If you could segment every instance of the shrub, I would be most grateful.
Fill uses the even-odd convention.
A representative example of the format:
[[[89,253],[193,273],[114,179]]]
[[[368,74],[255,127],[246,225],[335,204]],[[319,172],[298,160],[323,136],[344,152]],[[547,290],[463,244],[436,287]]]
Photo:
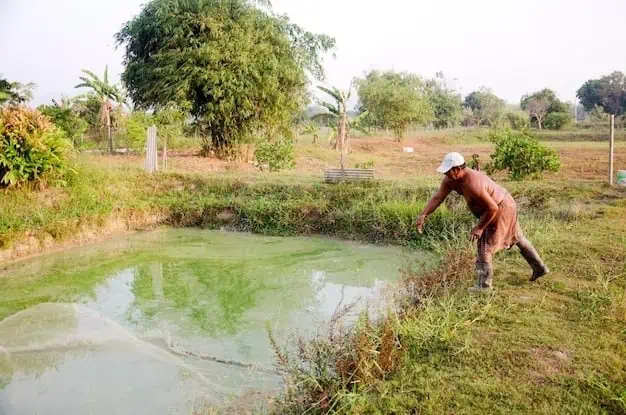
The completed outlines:
[[[132,150],[142,152],[145,150],[145,146],[147,135],[147,128],[152,125],[151,116],[145,112],[139,111],[135,111],[124,119],[120,136],[117,140],[117,142]]]
[[[545,171],[557,171],[560,167],[560,159],[554,150],[541,144],[535,137],[528,132],[524,131],[520,132],[513,132],[508,130],[497,132],[491,132],[489,138],[495,145],[495,152],[491,155],[492,163],[489,165],[491,170],[499,171],[506,170],[509,176],[512,180],[521,180],[527,178],[538,178]]]
[[[373,169],[375,165],[375,163],[374,161],[370,159],[361,163],[355,163],[355,168],[360,169]]]
[[[135,111],[125,118],[120,136],[119,142],[123,143],[130,149],[140,152],[145,151],[147,132],[148,127],[154,125],[157,127],[158,145],[161,148],[166,140],[168,148],[174,148],[178,147],[180,139],[183,134],[183,130],[185,119],[185,113],[175,108],[169,107],[160,110],[154,114],[150,114],[142,111]]]
[[[38,108],[42,113],[50,118],[56,126],[64,132],[67,138],[69,138],[76,147],[77,141],[82,138],[88,127],[88,123],[80,117],[78,113],[69,108],[55,105],[43,105]]]
[[[518,130],[522,130],[530,128],[530,121],[529,117],[527,113],[522,111],[511,111],[506,113],[506,117],[511,129]]]
[[[271,172],[272,171],[278,171],[284,169],[291,168],[295,165],[294,156],[294,147],[292,139],[284,137],[266,140],[257,145],[255,152],[255,156],[259,165],[268,165]]]
[[[559,130],[566,126],[571,122],[571,118],[568,113],[560,112],[554,112],[548,114],[545,119],[543,125],[546,129]]]
[[[50,181],[59,183],[63,183],[63,176],[70,171],[67,161],[67,157],[71,150],[71,144],[66,138],[65,134],[59,129],[44,115],[39,111],[25,107],[14,106],[0,109],[0,185],[12,187],[22,185],[31,182],[42,184]]]

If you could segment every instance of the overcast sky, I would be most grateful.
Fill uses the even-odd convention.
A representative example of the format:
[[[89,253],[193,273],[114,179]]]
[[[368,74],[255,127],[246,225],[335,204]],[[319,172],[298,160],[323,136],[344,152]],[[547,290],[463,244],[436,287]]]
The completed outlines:
[[[492,88],[496,94],[510,102],[518,102],[521,94],[547,87],[555,89],[563,100],[573,100],[577,88],[586,80],[617,70],[626,71],[626,54],[624,50],[624,21],[626,17],[626,0],[321,0],[273,0],[275,11],[288,14],[294,22],[309,30],[329,34],[337,39],[337,59],[327,58],[326,63],[329,84],[345,89],[352,78],[372,69],[391,69],[414,72],[430,77],[441,70],[464,95],[483,85]],[[145,0],[0,0],[0,73],[10,80],[37,83],[34,104],[45,103],[62,94],[73,95],[81,68],[89,68],[100,74],[108,63],[113,79],[120,79],[122,51],[115,48],[113,36],[125,22],[138,13]]]

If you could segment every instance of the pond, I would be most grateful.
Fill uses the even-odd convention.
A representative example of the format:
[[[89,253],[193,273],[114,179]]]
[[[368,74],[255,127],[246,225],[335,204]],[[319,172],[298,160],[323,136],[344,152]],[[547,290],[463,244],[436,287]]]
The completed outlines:
[[[15,414],[92,414],[187,413],[234,398],[254,400],[255,394],[273,391],[281,387],[267,333],[268,325],[282,340],[294,330],[305,335],[323,326],[340,306],[357,303],[353,316],[365,307],[375,307],[387,282],[396,279],[406,262],[427,264],[433,259],[427,254],[390,247],[371,246],[318,237],[283,238],[189,229],[136,234],[77,249],[55,253],[13,264],[0,271],[0,413]]]

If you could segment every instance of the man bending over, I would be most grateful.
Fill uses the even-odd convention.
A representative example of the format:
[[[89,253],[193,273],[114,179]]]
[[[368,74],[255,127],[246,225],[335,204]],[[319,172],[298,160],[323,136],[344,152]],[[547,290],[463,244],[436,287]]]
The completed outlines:
[[[470,239],[477,242],[478,252],[476,264],[477,289],[491,289],[493,275],[492,258],[497,251],[517,245],[521,253],[532,269],[532,275],[529,281],[535,281],[549,272],[531,243],[525,238],[517,220],[518,216],[516,203],[508,192],[482,172],[467,168],[462,154],[452,152],[446,155],[441,165],[436,171],[446,175],[439,189],[427,204],[423,211],[416,221],[417,232],[422,233],[426,218],[437,209],[450,193],[454,191],[463,196],[471,212],[480,219],[477,225],[471,230]]]

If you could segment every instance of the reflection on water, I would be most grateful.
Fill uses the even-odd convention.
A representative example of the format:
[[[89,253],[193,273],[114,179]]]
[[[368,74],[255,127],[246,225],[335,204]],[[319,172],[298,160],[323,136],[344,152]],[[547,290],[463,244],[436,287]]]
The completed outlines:
[[[275,238],[194,230],[175,230],[132,236],[89,248],[65,252],[18,264],[0,273],[0,317],[11,315],[0,323],[0,409],[12,413],[32,413],[40,408],[49,413],[123,413],[156,412],[186,413],[203,399],[213,402],[250,390],[272,390],[278,386],[278,378],[273,372],[273,358],[265,328],[269,323],[277,334],[295,330],[305,333],[328,321],[339,305],[358,303],[357,311],[376,298],[387,281],[395,279],[408,254],[394,248],[365,246],[322,238]],[[34,305],[46,302],[83,304],[79,306],[52,304]],[[429,259],[412,253],[412,261]],[[71,390],[73,399],[62,399]]]

